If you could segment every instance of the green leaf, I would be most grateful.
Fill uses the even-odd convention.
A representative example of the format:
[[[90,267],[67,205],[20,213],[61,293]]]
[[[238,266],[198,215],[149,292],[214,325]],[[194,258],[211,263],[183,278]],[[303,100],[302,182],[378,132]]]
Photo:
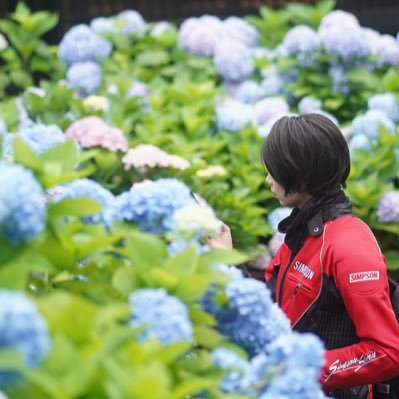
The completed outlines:
[[[39,158],[23,140],[16,138],[13,142],[13,147],[14,157],[15,161],[35,170],[41,170],[42,164]]]
[[[144,67],[149,67],[160,66],[168,64],[170,60],[169,54],[165,51],[144,51],[146,52],[142,52],[134,59],[135,65],[136,65]]]
[[[133,268],[131,267],[122,266],[118,268],[115,272],[112,277],[112,284],[115,289],[123,295],[127,296],[134,291],[139,288],[139,283],[137,277]]]
[[[89,198],[67,198],[57,203],[50,203],[48,207],[48,212],[49,218],[54,218],[62,216],[85,216],[92,215],[96,214],[100,212],[102,208],[101,204],[94,200]]]
[[[235,265],[246,262],[246,261],[250,260],[251,256],[243,253],[236,250],[219,250],[215,249],[206,253],[201,256],[201,261],[208,264],[213,263],[223,263],[228,264]]]
[[[203,325],[194,325],[194,338],[198,345],[203,346],[208,348],[212,348],[225,340],[223,336],[213,328]]]

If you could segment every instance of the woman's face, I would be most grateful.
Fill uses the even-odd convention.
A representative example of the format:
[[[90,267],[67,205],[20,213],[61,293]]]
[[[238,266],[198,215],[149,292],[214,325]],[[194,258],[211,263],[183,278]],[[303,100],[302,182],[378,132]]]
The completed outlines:
[[[280,184],[276,182],[269,173],[266,177],[266,183],[270,185],[271,191],[278,200],[281,206],[301,208],[305,203],[309,198],[310,200],[311,195],[305,192],[297,192],[286,194],[284,188]]]

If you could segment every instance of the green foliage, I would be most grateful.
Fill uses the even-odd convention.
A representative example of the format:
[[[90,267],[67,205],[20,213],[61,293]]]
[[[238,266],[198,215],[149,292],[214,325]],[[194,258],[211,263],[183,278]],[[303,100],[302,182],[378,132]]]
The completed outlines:
[[[62,70],[56,55],[55,49],[48,45],[40,38],[46,33],[52,29],[58,22],[58,18],[55,14],[43,11],[31,13],[29,9],[24,3],[20,2],[17,6],[15,12],[11,14],[9,18],[0,20],[0,29],[10,44],[6,49],[0,52],[0,58],[3,62],[0,68],[0,98],[4,97],[5,91],[13,85],[18,88],[23,89],[33,85],[40,76],[52,77],[59,76]]]

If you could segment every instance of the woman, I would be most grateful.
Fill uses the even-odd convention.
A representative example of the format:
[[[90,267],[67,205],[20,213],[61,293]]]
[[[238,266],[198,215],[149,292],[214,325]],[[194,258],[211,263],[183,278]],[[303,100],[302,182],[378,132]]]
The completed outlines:
[[[399,326],[392,308],[385,260],[371,231],[363,222],[352,214],[350,202],[342,190],[350,171],[350,160],[347,144],[341,132],[333,122],[320,114],[307,114],[302,116],[283,117],[274,124],[262,147],[262,159],[268,171],[266,181],[281,205],[294,208],[290,216],[280,222],[278,229],[285,234],[285,240],[265,272],[265,278],[275,300],[288,317],[294,330],[314,333],[322,339],[326,348],[325,363],[320,380],[327,395],[339,399],[372,399],[371,385],[399,375]],[[231,244],[230,233],[226,225],[220,235],[209,242],[211,246],[229,248]]]

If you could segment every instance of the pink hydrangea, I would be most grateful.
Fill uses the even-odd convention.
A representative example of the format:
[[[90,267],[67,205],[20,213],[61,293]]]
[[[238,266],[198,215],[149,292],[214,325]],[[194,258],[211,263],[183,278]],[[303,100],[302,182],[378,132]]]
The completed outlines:
[[[176,155],[171,155],[165,152],[156,146],[144,144],[141,144],[136,147],[129,149],[125,156],[122,159],[125,169],[128,170],[134,167],[144,172],[150,168],[161,167],[161,168],[170,167],[182,170],[187,169],[190,165],[188,161]]]
[[[120,150],[124,152],[128,150],[128,143],[122,131],[109,125],[99,117],[95,116],[89,116],[72,123],[68,128],[65,133],[67,137],[74,139],[83,147],[86,148],[97,146],[102,147],[111,151],[115,151]]]
[[[274,257],[280,247],[283,243],[284,242],[285,234],[278,232],[277,231],[269,241],[268,244],[269,252],[272,257]]]

